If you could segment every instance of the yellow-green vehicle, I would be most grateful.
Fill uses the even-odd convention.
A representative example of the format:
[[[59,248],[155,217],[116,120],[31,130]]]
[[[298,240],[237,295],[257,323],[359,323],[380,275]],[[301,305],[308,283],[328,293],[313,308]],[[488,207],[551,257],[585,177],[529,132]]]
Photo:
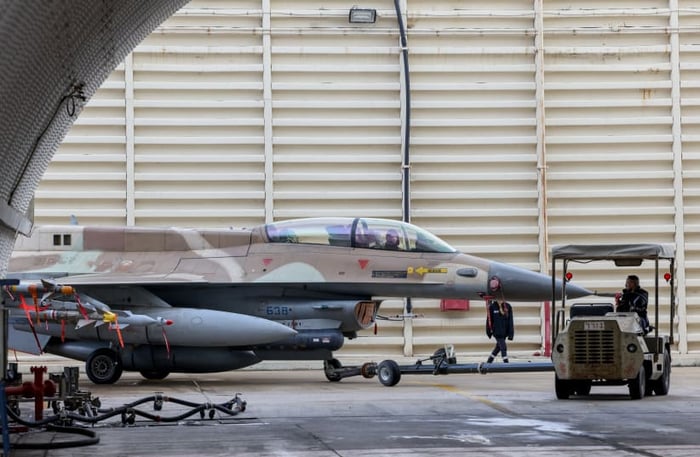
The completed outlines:
[[[648,275],[654,275],[653,294],[649,296],[647,311],[650,326],[647,327],[636,312],[615,312],[614,299],[616,293],[597,293],[594,300],[567,305],[565,297],[558,303],[552,300],[552,360],[555,371],[555,391],[558,399],[566,399],[573,395],[588,395],[594,385],[627,385],[631,399],[642,399],[646,394],[666,395],[670,390],[671,360],[670,348],[673,343],[673,324],[675,303],[674,284],[674,246],[663,244],[617,244],[612,245],[575,245],[557,246],[552,251],[552,277],[554,282],[558,274],[557,265],[561,266],[560,272],[565,283],[570,278],[572,265],[586,265],[600,261],[612,262],[627,274],[633,268],[639,267],[644,276],[647,287],[652,288]],[[668,304],[668,335],[659,334],[660,314],[659,308],[660,274],[670,287],[670,300]],[[660,265],[669,267],[660,273]]]

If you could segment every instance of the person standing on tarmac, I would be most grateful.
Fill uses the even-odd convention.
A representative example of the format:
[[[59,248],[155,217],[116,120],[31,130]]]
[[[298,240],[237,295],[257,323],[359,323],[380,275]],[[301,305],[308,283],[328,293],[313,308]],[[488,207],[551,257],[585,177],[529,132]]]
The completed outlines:
[[[486,327],[486,333],[489,338],[493,336],[496,340],[496,344],[486,363],[492,363],[497,355],[500,353],[504,363],[509,363],[507,352],[507,347],[506,338],[512,341],[514,336],[514,329],[513,314],[511,305],[504,300],[490,300],[487,312]]]

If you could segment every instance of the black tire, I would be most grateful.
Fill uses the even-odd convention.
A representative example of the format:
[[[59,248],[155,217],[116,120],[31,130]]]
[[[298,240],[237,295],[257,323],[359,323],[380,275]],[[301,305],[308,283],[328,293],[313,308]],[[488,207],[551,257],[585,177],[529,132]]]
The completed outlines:
[[[85,370],[88,377],[94,384],[113,384],[119,380],[123,371],[122,365],[118,355],[115,351],[104,348],[95,351],[87,358]]]
[[[643,363],[642,364],[636,377],[630,380],[628,385],[630,398],[634,400],[642,399],[646,392],[646,371]]]
[[[334,372],[333,370],[342,368],[342,363],[338,360],[334,358],[329,360],[324,360],[324,372],[326,377],[328,381],[333,382],[339,382],[342,378],[340,374]]]
[[[651,362],[648,363],[645,363],[645,370],[647,378],[645,382],[644,391],[644,397],[652,396],[654,387],[655,381],[650,378],[653,372],[653,368]]]
[[[557,399],[564,400],[569,398],[572,392],[571,383],[570,381],[560,379],[555,373],[555,392]]]
[[[667,395],[670,389],[671,367],[671,358],[670,353],[666,350],[664,353],[664,365],[663,369],[662,374],[658,379],[654,381],[653,386],[653,390],[655,394],[660,396]]]
[[[593,382],[584,380],[585,381],[579,381],[575,383],[574,388],[574,392],[576,395],[583,396],[588,396],[590,393],[592,385],[592,383]]]
[[[145,379],[152,380],[161,380],[166,378],[170,373],[169,371],[163,370],[143,370],[145,371],[140,371],[140,373]]]
[[[378,366],[377,371],[377,375],[381,383],[385,386],[390,387],[396,385],[400,381],[401,377],[401,372],[399,366],[395,361],[391,360],[386,360],[381,362]]]
[[[644,395],[645,397],[652,396],[654,391],[654,385],[655,381],[650,380],[649,378],[646,382]]]

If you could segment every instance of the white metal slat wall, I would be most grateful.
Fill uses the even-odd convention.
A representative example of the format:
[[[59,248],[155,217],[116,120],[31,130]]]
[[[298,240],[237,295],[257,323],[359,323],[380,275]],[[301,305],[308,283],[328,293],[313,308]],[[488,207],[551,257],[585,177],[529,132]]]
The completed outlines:
[[[572,243],[657,242],[673,243],[675,239],[674,140],[673,136],[671,47],[669,38],[670,12],[666,1],[629,2],[610,7],[608,2],[581,2],[563,4],[557,9],[557,2],[546,2],[544,11],[545,43],[545,86],[548,225],[550,244]],[[612,292],[621,288],[627,273],[610,265],[608,275],[594,274],[583,266],[578,268],[577,282],[594,289]],[[640,275],[643,286],[653,294],[653,271],[648,269]],[[662,285],[662,315],[669,316],[668,287]],[[668,325],[662,325],[662,331],[668,331]]]
[[[408,19],[412,108],[411,180],[412,222],[429,229],[464,251],[538,270],[538,209],[535,107],[535,77],[532,2],[523,0],[500,1],[489,10],[483,5],[458,5],[454,2],[410,2]],[[453,343],[460,353],[487,353],[493,344],[484,336],[485,318],[484,302],[471,302],[469,312],[441,312],[434,301],[416,301],[416,312],[426,317],[412,321],[414,352],[422,354],[430,353],[440,344]],[[515,307],[517,334],[510,350],[532,352],[541,346],[539,304],[518,303]]]
[[[66,214],[77,214],[81,223],[103,223],[136,225],[245,226],[275,219],[321,215],[363,215],[401,219],[401,91],[395,14],[388,8],[376,25],[347,25],[348,3],[340,1],[293,3],[266,0],[245,2],[193,2],[146,39],[126,62],[126,76],[118,94],[103,94],[119,99],[129,121],[121,128],[119,164],[124,187],[113,199],[121,211],[111,219],[91,211],[78,211],[84,204],[77,200],[60,202],[61,208],[46,214],[41,197],[37,201],[39,223],[67,222]],[[388,323],[371,343],[373,348],[390,346],[401,353],[404,329],[400,323]],[[391,300],[384,303],[383,312],[401,313],[403,301]],[[92,156],[81,157],[86,167],[95,166]],[[94,112],[89,105],[81,118],[89,120]],[[72,171],[58,172],[58,176],[71,180]],[[42,183],[49,187],[53,175]],[[88,183],[83,193],[90,195]]]
[[[677,7],[679,14],[677,25],[679,31],[678,35],[680,84],[680,98],[682,126],[683,178],[683,205],[685,246],[685,277],[683,282],[686,296],[680,307],[681,319],[679,331],[683,338],[680,347],[681,353],[700,353],[700,131],[700,48],[698,44],[700,36],[700,8],[696,1],[682,0],[673,0],[671,4]]]
[[[698,9],[691,1],[629,0],[621,3],[509,0],[465,5],[460,1],[402,1],[407,18],[412,90],[412,219],[464,250],[537,270],[548,267],[541,249],[547,224],[550,244],[626,240],[674,241],[674,230],[683,226],[678,175],[680,150],[674,112],[673,20],[680,17],[680,70],[682,75],[684,175],[689,272],[698,270],[697,181],[697,60]],[[360,26],[347,23],[347,11],[354,3],[337,0],[286,2],[280,0],[200,1],[191,3],[144,42],[113,75],[86,109],[54,160],[36,196],[37,223],[66,222],[69,214],[77,214],[82,223],[207,226],[251,225],[266,219],[338,214],[401,218],[401,105],[403,101],[399,41],[393,2],[382,0],[366,6],[379,8],[378,24]],[[490,343],[483,336],[483,303],[472,303],[472,312],[439,313],[436,301],[414,301],[415,311],[427,317],[405,325],[390,323],[343,349],[346,354],[428,353],[442,342],[456,343],[459,352],[482,353]],[[540,304],[517,304],[518,335],[512,349],[528,353],[540,346]],[[693,275],[689,274],[688,350],[700,350],[700,294]],[[620,288],[625,273],[594,275],[584,270],[577,276],[586,285]],[[544,57],[537,54],[537,9],[542,9]],[[538,172],[547,173],[547,209],[543,205]],[[383,312],[401,312],[401,301],[391,301]],[[546,153],[546,168],[538,169],[538,154]],[[639,215],[621,220],[618,215],[629,209]]]
[[[194,2],[167,22],[141,44],[133,53],[134,77],[134,225],[187,225],[217,226],[257,224],[264,219],[265,183],[265,160],[262,41],[260,3],[256,1],[240,2],[237,9],[220,8],[215,11],[203,7],[206,3]]]
[[[359,209],[365,215],[401,219],[401,132],[399,67],[397,58],[396,19],[390,15],[380,14],[376,24],[368,26],[348,24],[347,16],[350,5],[346,1],[297,2],[293,5],[281,0],[271,0],[271,78],[274,172],[274,219],[328,215],[357,215]]]
[[[123,63],[110,76],[91,101],[89,112],[84,116],[80,116],[54,157],[35,194],[35,211],[36,223],[50,223],[54,221],[68,223],[70,215],[75,215],[84,223],[108,223],[123,224],[126,211],[124,201],[127,179],[125,165],[125,130],[124,67]]]
[[[348,24],[347,15],[352,4],[344,1],[306,1],[293,4],[282,0],[271,0],[271,76],[273,172],[273,204],[272,217],[276,220],[289,218],[331,215],[367,216],[401,219],[401,93],[396,18],[391,9],[380,11],[378,22],[372,25]],[[363,355],[368,353],[401,354],[404,346],[403,327],[399,322],[382,322],[376,335],[369,331],[347,344],[342,353],[346,355]],[[389,300],[382,305],[382,313],[397,314],[403,311],[403,301]],[[383,1],[374,6],[390,8],[391,2]]]
[[[630,232],[636,232],[635,240],[673,241],[673,166],[671,123],[671,90],[668,36],[665,32],[668,22],[668,10],[662,6],[633,10],[592,9],[591,2],[581,2],[580,9],[567,7],[567,11],[546,11],[545,26],[549,31],[545,38],[546,110],[550,242],[554,243],[572,236],[583,236],[590,241],[632,241]]]
[[[260,4],[257,0],[241,6],[240,10],[199,8],[195,2],[172,18],[144,41],[98,92],[58,152],[37,193],[36,216],[39,223],[67,223],[67,215],[76,214],[82,224],[218,226],[258,224],[264,217],[265,191],[262,80],[262,47],[260,43]],[[58,193],[64,181],[72,183],[71,194]],[[75,178],[85,181],[82,185],[75,186]],[[257,17],[248,14],[257,7]]]

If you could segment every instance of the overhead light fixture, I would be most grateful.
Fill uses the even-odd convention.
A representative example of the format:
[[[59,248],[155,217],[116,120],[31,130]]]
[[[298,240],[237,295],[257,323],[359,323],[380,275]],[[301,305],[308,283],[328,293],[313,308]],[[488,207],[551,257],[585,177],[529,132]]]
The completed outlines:
[[[349,17],[348,19],[350,23],[376,23],[376,9],[360,8],[352,7],[349,12]]]

